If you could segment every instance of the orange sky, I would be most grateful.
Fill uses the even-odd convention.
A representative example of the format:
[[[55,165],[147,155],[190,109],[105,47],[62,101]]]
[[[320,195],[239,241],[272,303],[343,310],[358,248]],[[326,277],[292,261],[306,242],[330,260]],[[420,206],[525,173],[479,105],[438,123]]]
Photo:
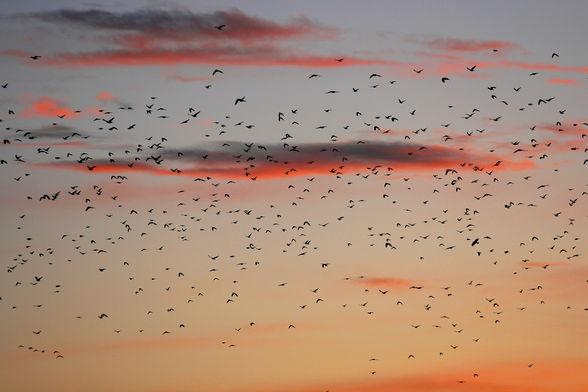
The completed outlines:
[[[3,130],[0,151],[0,210],[3,265],[0,278],[0,391],[23,392],[170,392],[534,392],[588,392],[588,272],[585,235],[588,231],[588,125],[585,105],[588,62],[584,49],[586,3],[572,1],[563,5],[540,1],[524,7],[518,3],[411,2],[394,4],[375,2],[240,2],[232,1],[161,4],[133,0],[124,6],[110,1],[74,6],[63,0],[52,4],[25,2],[8,5],[0,31],[0,118]]]

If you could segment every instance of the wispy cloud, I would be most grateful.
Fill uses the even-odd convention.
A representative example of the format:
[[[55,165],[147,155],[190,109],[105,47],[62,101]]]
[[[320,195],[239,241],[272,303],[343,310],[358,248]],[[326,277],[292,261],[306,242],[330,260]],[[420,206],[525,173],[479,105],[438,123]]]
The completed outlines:
[[[572,79],[552,78],[547,81],[548,84],[553,84],[570,85],[574,85],[578,86],[583,84],[582,83],[573,79]]]
[[[400,278],[386,277],[366,277],[362,278],[356,278],[351,280],[352,283],[358,285],[377,288],[386,288],[403,289],[407,289],[415,284],[414,282],[407,279]]]
[[[345,57],[345,61],[339,62],[335,60],[335,56],[329,56],[317,55],[274,45],[257,45],[253,46],[219,45],[210,43],[198,46],[185,46],[178,48],[123,49],[92,52],[67,52],[45,57],[45,61],[34,64],[40,66],[47,66],[63,68],[82,67],[140,66],[193,64],[208,65],[243,66],[257,66],[261,67],[280,66],[309,67],[320,68],[377,65],[404,66],[408,63],[378,59],[368,59],[353,57]],[[3,54],[10,54],[6,50]],[[27,55],[18,57],[29,57]]]
[[[167,74],[165,79],[180,82],[210,82],[212,78],[208,77],[191,77],[175,74]]]
[[[522,48],[517,44],[512,42],[497,40],[475,40],[467,39],[445,38],[437,38],[429,40],[415,41],[418,43],[426,46],[432,49],[453,52],[489,52],[493,50],[513,50]]]

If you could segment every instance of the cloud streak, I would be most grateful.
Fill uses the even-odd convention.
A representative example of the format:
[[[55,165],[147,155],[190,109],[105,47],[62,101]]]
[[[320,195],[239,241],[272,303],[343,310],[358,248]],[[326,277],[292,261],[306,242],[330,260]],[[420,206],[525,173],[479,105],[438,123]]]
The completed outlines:
[[[346,382],[334,382],[332,389],[341,392],[445,392],[464,391],[487,392],[557,392],[564,390],[571,392],[585,392],[585,385],[582,381],[587,363],[585,359],[569,360],[555,360],[536,365],[534,368],[528,368],[526,364],[518,362],[499,362],[487,365],[474,371],[478,376],[474,378],[472,370],[467,369],[455,370],[444,373],[432,372],[401,377],[387,378],[383,380],[361,380]],[[280,391],[285,392],[310,392],[331,389],[323,385],[316,385],[306,387],[273,389],[267,388],[264,392]]]
[[[126,49],[79,53],[67,52],[49,56],[41,63],[34,63],[39,66],[47,66],[61,68],[90,67],[179,65],[183,64],[204,65],[247,66],[256,66],[260,67],[283,66],[324,68],[377,65],[400,66],[406,66],[408,63],[378,59],[367,59],[355,57],[346,57],[344,62],[335,61],[335,56],[324,56],[287,49],[273,45],[238,46],[228,45],[205,44],[200,46],[189,46],[178,48]],[[5,51],[4,54],[12,54]],[[17,57],[29,57],[20,55]]]
[[[418,42],[432,49],[453,52],[488,52],[492,50],[510,50],[521,49],[518,44],[506,41],[494,40],[474,40],[466,39],[444,38],[438,38],[430,40]]]
[[[547,81],[548,84],[552,84],[569,85],[574,85],[578,86],[583,84],[582,83],[572,79],[552,78]]]
[[[145,157],[140,161],[132,161],[127,158],[120,160],[90,160],[82,164],[69,161],[54,162],[40,165],[60,169],[90,171],[94,173],[109,173],[134,172],[158,175],[180,175],[196,177],[203,176],[231,179],[261,179],[284,178],[308,175],[341,175],[370,170],[384,173],[424,171],[453,169],[466,170],[523,170],[534,166],[532,161],[511,161],[503,157],[468,152],[443,146],[424,146],[403,142],[374,142],[359,144],[355,141],[336,143],[319,143],[258,145],[235,142],[183,149],[163,149],[158,151],[156,159]]]
[[[401,278],[381,277],[366,277],[364,278],[357,278],[352,280],[352,283],[358,285],[376,288],[386,288],[403,289],[407,289],[411,286],[415,285],[415,283],[409,280]]]

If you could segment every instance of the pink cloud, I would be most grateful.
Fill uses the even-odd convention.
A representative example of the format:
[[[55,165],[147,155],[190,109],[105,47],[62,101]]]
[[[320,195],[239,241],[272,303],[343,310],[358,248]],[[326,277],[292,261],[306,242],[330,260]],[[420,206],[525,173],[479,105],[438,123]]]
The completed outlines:
[[[181,82],[210,82],[212,78],[206,77],[187,77],[179,75],[174,74],[166,75],[166,79],[169,80]]]
[[[548,84],[552,84],[571,85],[582,85],[582,83],[572,79],[552,78],[547,81]]]
[[[31,103],[29,107],[19,112],[19,115],[24,118],[47,117],[51,118],[60,117],[64,117],[70,119],[80,117],[82,112],[81,110],[75,110],[66,106],[66,104],[60,101],[45,96],[34,99]],[[86,110],[94,113],[98,113],[98,108],[87,108],[83,110]]]
[[[101,101],[114,101],[118,100],[118,98],[112,94],[108,92],[105,91],[100,93],[95,98]]]
[[[471,40],[465,39],[443,38],[433,39],[422,43],[432,49],[462,52],[471,52],[490,51],[495,49],[500,50],[509,50],[520,49],[519,45],[508,41],[492,40]]]
[[[361,279],[357,278],[352,280],[352,283],[359,285],[364,286],[379,288],[399,288],[406,289],[416,284],[409,280],[401,278],[377,277],[367,277]]]

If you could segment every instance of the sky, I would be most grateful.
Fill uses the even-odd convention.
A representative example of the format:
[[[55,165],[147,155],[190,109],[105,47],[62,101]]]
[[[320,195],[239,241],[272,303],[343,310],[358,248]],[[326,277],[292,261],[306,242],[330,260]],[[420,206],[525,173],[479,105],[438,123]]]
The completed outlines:
[[[0,13],[0,203],[2,267],[0,271],[0,391],[239,392],[527,392],[588,392],[588,271],[585,235],[588,231],[588,102],[587,3],[582,1],[295,1],[11,1]]]

